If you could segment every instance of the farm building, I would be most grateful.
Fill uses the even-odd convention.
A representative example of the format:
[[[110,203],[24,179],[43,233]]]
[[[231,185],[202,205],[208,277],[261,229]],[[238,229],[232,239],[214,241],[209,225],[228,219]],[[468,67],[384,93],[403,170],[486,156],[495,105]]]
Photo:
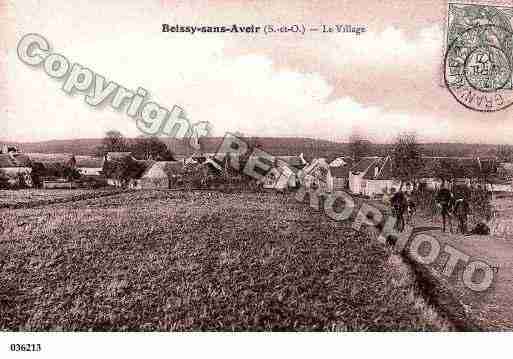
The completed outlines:
[[[32,171],[30,158],[26,155],[13,152],[6,154],[0,154],[0,172],[4,175],[7,180],[8,184],[12,186],[21,185],[20,181],[23,181],[25,186],[32,187],[32,183],[31,174]]]
[[[348,184],[349,172],[352,166],[353,166],[353,162],[352,158],[348,157],[339,157],[331,161],[329,165],[331,174],[333,179],[333,189],[334,191],[338,190],[342,190],[348,188]]]
[[[393,171],[393,165],[391,157],[387,156],[388,157],[364,157],[350,169],[348,183],[349,181],[349,188],[352,193],[365,195],[371,197],[388,192],[393,188],[400,188],[400,182],[394,178]]]
[[[180,161],[157,161],[148,166],[138,181],[138,188],[145,189],[168,189],[181,182],[183,174],[183,163]]]
[[[102,174],[103,164],[104,159],[96,157],[86,156],[75,156],[75,162],[76,160],[75,168],[79,171],[81,175],[88,176],[99,176]]]
[[[380,157],[364,157],[359,161],[350,169],[348,179],[349,185],[349,189],[352,193],[359,194],[363,194],[363,188],[362,184],[364,180],[363,178],[374,164],[378,164],[381,159]],[[374,166],[375,175],[377,175],[379,171]]]
[[[392,187],[393,188],[399,189],[401,182],[395,179],[393,173],[393,165],[391,157],[387,156],[376,161],[368,168],[362,179],[362,194],[371,197],[391,192]]]

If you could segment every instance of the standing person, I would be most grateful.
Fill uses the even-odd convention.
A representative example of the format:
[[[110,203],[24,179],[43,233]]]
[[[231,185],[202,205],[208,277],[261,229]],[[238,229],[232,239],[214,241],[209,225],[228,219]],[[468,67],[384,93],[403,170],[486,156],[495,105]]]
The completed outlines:
[[[407,200],[405,194],[401,191],[396,191],[393,195],[390,201],[391,203],[393,213],[396,220],[396,228],[401,232],[403,231],[405,226],[404,215],[407,209]]]
[[[446,222],[446,218],[448,218],[452,233],[452,222],[450,218],[450,212],[454,201],[454,197],[451,191],[447,187],[442,187],[439,191],[436,196],[436,201],[438,205],[441,209],[442,218],[443,222],[442,231],[445,232]]]

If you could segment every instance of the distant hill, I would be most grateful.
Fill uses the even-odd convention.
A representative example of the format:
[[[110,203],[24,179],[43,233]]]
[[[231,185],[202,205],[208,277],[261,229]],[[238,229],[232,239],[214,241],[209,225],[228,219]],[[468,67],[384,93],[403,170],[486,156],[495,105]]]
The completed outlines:
[[[250,139],[260,148],[274,155],[291,155],[303,153],[307,159],[318,157],[325,157],[331,160],[339,156],[349,155],[348,144],[308,138],[272,137],[258,137]],[[87,155],[92,156],[96,155],[96,148],[101,145],[102,139],[75,139],[71,140],[54,140],[41,142],[23,143],[8,143],[18,147],[22,152],[51,153],[68,153],[78,155]],[[437,143],[422,144],[422,151],[424,155],[433,156],[492,156],[496,154],[497,145],[483,144]],[[171,138],[162,138],[173,153],[180,155],[192,154],[193,150],[182,140]],[[204,152],[216,152],[223,140],[223,137],[210,137],[201,139]],[[389,144],[373,144],[369,155],[385,155],[391,152],[393,146]],[[126,139],[130,142],[135,139]],[[509,146],[513,151],[513,146]]]
[[[262,149],[274,155],[289,155],[303,153],[316,157],[338,156],[346,152],[347,148],[346,144],[314,139],[300,138],[260,137],[251,139]],[[103,139],[75,139],[73,140],[54,140],[41,142],[23,143],[9,143],[9,145],[14,145],[23,152],[28,153],[32,152],[37,153],[68,153],[78,155],[96,155],[96,148],[101,145]],[[172,152],[176,154],[183,155],[191,154],[195,151],[186,145],[185,141],[172,138],[161,138]],[[206,152],[216,152],[223,141],[223,137],[210,137],[201,139],[202,148]],[[127,139],[128,143],[135,139]]]

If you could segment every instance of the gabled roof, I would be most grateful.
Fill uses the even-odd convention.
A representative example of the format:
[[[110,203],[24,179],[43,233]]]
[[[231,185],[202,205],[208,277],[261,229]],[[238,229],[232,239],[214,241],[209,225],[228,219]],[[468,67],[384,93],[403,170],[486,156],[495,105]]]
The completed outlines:
[[[8,154],[0,154],[0,168],[23,168],[30,167],[31,165],[30,158],[27,156],[23,154],[13,154],[12,156]]]
[[[275,156],[275,160],[278,161],[282,161],[286,163],[290,166],[295,167],[299,169],[303,168],[306,164],[304,160],[299,156]]]
[[[159,171],[164,174],[168,177],[179,174],[183,173],[184,169],[183,163],[180,161],[156,161],[158,162],[152,161],[145,161],[149,163],[147,163],[147,167],[141,176],[141,178],[149,177],[149,172],[155,169],[161,170]],[[137,162],[142,162],[141,160]]]
[[[383,180],[387,180],[394,179],[394,169],[393,162],[390,156],[388,156],[379,164],[380,166],[379,171],[377,177],[376,175],[373,179]],[[369,175],[369,173],[366,174]]]
[[[374,156],[376,157],[364,157],[353,166],[350,171],[354,173],[364,173],[368,171],[369,167],[370,167],[374,164],[382,159],[382,158],[378,157]]]

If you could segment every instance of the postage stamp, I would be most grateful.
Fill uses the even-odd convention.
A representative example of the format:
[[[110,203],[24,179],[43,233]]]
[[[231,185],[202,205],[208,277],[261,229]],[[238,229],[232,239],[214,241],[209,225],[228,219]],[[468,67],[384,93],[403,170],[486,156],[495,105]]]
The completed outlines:
[[[513,32],[512,28],[513,10],[512,6],[484,4],[448,3],[446,41],[443,72],[444,76],[444,83],[453,97],[461,104],[467,108],[475,111],[488,112],[503,110],[513,104]]]

